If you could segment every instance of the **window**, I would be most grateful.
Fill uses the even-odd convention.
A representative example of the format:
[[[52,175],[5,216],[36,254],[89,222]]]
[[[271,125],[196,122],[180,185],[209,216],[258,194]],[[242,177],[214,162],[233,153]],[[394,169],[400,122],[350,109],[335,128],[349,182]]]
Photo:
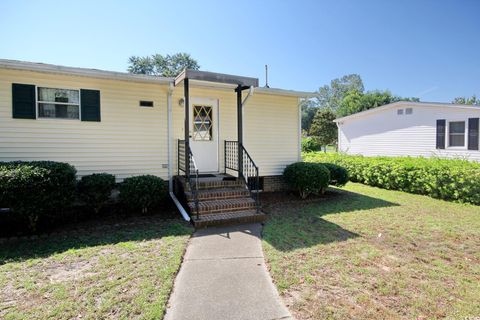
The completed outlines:
[[[147,101],[141,100],[139,104],[140,104],[140,107],[153,107],[154,105],[153,101]]]
[[[195,105],[193,107],[193,141],[211,141],[213,137],[212,134],[213,125],[213,121],[212,114],[213,110],[211,106]]]
[[[448,146],[451,147],[464,147],[465,145],[465,121],[452,121],[450,122],[449,123],[448,139],[449,141]]]
[[[405,110],[401,109],[397,109],[397,115],[403,115],[403,111]]]
[[[412,114],[413,113],[413,109],[411,108],[406,108],[405,110],[405,114],[408,115]]]
[[[76,119],[79,119],[80,107],[79,90],[74,90],[51,88],[37,87],[38,118],[43,118]]]

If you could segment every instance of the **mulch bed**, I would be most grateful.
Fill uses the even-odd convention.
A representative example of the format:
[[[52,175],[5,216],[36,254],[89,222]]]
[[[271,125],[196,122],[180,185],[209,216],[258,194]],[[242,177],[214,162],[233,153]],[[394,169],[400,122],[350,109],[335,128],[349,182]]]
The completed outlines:
[[[180,219],[181,217],[172,201],[166,201],[164,205],[151,211],[147,214],[135,213],[126,210],[119,204],[111,204],[103,208],[97,216],[93,211],[82,206],[75,207],[67,211],[62,221],[50,226],[46,225],[42,226],[34,233],[24,231],[24,224],[11,218],[12,213],[4,213],[0,218],[0,243],[8,241],[15,241],[19,239],[26,239],[30,238],[34,239],[47,237],[51,235],[65,234],[69,234],[73,232],[96,229],[102,226],[124,225],[140,223],[143,221]]]

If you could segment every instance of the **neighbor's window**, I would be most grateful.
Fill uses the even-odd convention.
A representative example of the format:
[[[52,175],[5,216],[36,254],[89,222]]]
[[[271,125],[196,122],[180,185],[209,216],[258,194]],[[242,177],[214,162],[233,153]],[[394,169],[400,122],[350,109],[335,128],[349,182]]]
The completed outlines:
[[[72,119],[79,119],[80,102],[79,99],[79,90],[75,90],[51,88],[38,87],[38,95],[37,99],[38,109],[38,118],[49,118]]]
[[[465,121],[451,121],[453,122],[449,122],[449,147],[464,147],[465,145]]]
[[[403,111],[405,110],[401,109],[397,109],[397,115],[403,115]]]
[[[411,108],[406,108],[405,110],[405,114],[408,115],[412,114],[413,113],[413,109]]]

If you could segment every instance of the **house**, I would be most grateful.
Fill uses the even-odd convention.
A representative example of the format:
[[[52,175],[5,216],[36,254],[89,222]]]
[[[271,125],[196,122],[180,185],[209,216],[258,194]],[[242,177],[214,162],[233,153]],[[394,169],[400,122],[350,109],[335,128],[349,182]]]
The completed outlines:
[[[397,102],[340,118],[335,120],[338,127],[338,145],[339,151],[349,154],[355,154],[367,156],[419,156],[428,157],[435,156],[449,158],[461,158],[480,162],[479,141],[479,129],[480,107],[474,106],[443,103],[411,102]]]
[[[0,59],[0,161],[27,160],[50,160],[70,163],[77,168],[79,176],[101,172],[113,173],[119,181],[127,177],[146,174],[156,175],[170,182],[171,195],[185,218],[195,207],[196,212],[216,214],[238,211],[248,215],[253,206],[258,208],[257,194],[260,190],[273,191],[282,188],[281,176],[285,165],[301,160],[301,117],[299,99],[313,95],[305,92],[259,87],[258,79],[203,71],[185,70],[176,78],[141,75]],[[181,177],[178,181],[179,188],[174,188],[175,177]],[[178,197],[186,199],[183,205],[178,201]]]

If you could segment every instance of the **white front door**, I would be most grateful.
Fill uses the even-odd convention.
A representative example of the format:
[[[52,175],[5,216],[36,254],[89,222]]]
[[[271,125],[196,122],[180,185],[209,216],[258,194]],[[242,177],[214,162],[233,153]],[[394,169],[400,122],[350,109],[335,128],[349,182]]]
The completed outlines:
[[[190,146],[197,166],[200,172],[219,172],[218,159],[218,100],[212,99],[191,98],[190,117]]]

